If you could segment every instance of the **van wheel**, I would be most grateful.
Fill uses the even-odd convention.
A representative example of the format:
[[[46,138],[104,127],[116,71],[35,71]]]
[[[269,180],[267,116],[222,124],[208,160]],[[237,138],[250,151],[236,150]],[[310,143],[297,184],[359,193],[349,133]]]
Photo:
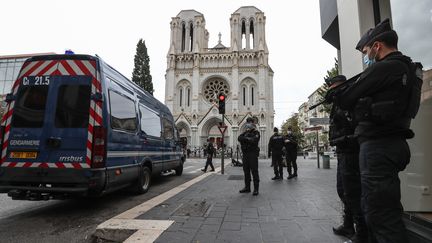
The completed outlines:
[[[177,176],[181,176],[183,171],[183,162],[181,162],[181,163],[175,170],[175,172]]]
[[[137,180],[137,182],[133,185],[133,189],[134,193],[138,194],[142,194],[147,192],[149,190],[151,182],[151,171],[147,166],[143,166],[139,177]]]

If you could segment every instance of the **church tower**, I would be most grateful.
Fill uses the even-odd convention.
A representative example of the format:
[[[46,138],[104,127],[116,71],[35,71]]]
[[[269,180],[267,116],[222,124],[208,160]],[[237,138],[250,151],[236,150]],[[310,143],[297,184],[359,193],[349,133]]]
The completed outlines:
[[[208,138],[212,139],[220,146],[221,135],[217,127],[222,120],[217,108],[217,95],[221,93],[227,94],[225,123],[228,127],[224,143],[235,151],[238,136],[244,129],[244,125],[247,117],[255,117],[261,136],[260,145],[262,154],[266,154],[268,140],[272,133],[274,116],[273,97],[273,72],[268,63],[268,50],[265,37],[265,14],[254,6],[247,6],[240,8],[232,14],[230,19],[231,35],[230,48],[221,43],[221,33],[219,33],[219,41],[213,48],[208,48],[209,33],[205,27],[205,18],[202,14],[194,10],[183,10],[170,21],[171,28],[170,45],[167,57],[166,86],[165,102],[172,112],[181,136],[186,139],[191,149],[202,146]]]

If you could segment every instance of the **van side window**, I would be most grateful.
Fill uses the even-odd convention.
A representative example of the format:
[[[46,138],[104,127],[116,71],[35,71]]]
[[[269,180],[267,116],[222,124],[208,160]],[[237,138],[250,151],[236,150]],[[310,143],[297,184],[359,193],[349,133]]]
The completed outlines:
[[[141,131],[145,132],[147,135],[157,137],[161,137],[161,123],[160,118],[157,114],[146,107],[142,105],[139,106],[141,117]]]
[[[90,97],[91,89],[90,85],[62,85],[59,89],[57,100],[55,119],[55,126],[59,128],[88,128],[89,117]]]
[[[137,129],[137,119],[136,114],[135,105],[134,101],[119,94],[110,90],[109,93],[110,98],[111,120],[111,125],[113,129],[124,130],[124,131],[135,132]]]
[[[162,119],[163,126],[164,132],[164,138],[167,139],[173,139],[174,135],[173,127],[171,122],[166,119]]]
[[[47,98],[48,94],[48,90],[49,86],[44,85],[42,86],[22,86],[18,93],[13,116],[12,127],[29,128],[35,128],[42,127],[44,122],[45,111]]]

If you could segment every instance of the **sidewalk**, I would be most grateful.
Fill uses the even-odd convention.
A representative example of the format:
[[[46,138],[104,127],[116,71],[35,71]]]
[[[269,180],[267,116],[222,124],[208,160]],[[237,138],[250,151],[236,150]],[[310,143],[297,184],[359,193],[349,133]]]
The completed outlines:
[[[272,181],[273,169],[270,165],[270,160],[260,160],[259,168],[260,178],[260,193],[257,197],[250,194],[239,194],[238,192],[244,185],[242,167],[227,166],[224,175],[215,173],[169,199],[141,215],[136,219],[161,220],[171,220],[176,221],[155,241],[160,243],[181,242],[194,242],[198,243],[217,242],[245,242],[249,243],[260,242],[343,242],[344,239],[333,235],[332,229],[340,220],[341,205],[336,192],[336,160],[331,160],[331,169],[317,169],[315,160],[305,160],[301,157],[298,158],[299,178],[286,181],[287,174],[285,169],[283,181]]]

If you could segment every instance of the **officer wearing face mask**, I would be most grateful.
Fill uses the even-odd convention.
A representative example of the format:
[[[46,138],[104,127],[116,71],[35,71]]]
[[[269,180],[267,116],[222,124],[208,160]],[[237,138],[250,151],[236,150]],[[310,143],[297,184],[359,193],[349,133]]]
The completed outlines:
[[[406,140],[415,136],[410,127],[410,123],[417,113],[420,102],[420,94],[422,82],[420,75],[421,71],[421,64],[413,63],[410,57],[404,55],[397,49],[398,37],[396,32],[391,29],[390,22],[386,19],[374,28],[369,30],[361,39],[356,48],[364,54],[364,62],[367,67],[357,81],[342,92],[335,100],[343,110],[352,110],[357,124],[355,131],[360,146],[359,159],[362,197],[361,204],[369,232],[370,242],[390,243],[404,243],[408,242],[406,229],[402,219],[403,208],[400,202],[400,184],[398,173],[405,169],[410,160],[410,150]]]
[[[251,191],[250,185],[251,181],[251,175],[252,173],[254,189],[253,194],[254,196],[258,195],[259,191],[259,185],[258,162],[258,156],[260,150],[258,144],[259,144],[260,134],[256,129],[256,127],[252,118],[248,118],[245,127],[246,131],[239,135],[238,140],[240,143],[243,155],[243,167],[244,175],[245,187],[238,192],[243,193],[250,193]]]

